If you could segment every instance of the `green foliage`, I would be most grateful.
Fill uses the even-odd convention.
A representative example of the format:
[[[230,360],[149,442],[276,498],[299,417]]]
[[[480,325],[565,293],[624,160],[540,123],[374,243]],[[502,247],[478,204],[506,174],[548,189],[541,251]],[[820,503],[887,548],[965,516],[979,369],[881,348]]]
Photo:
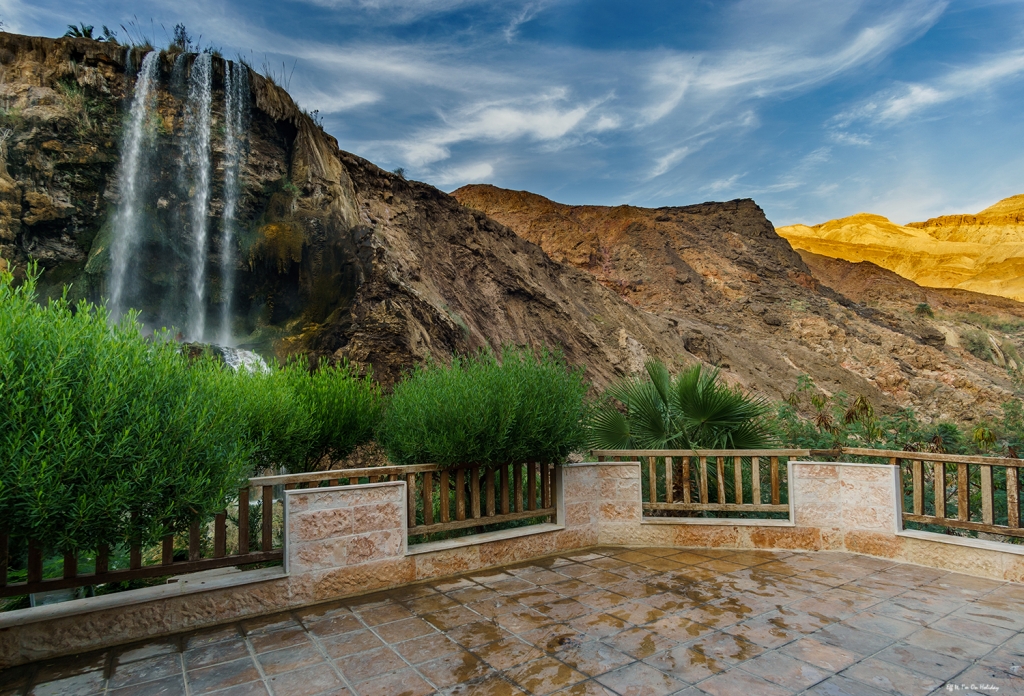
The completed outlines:
[[[961,335],[961,339],[966,350],[977,358],[990,362],[994,362],[994,355],[991,348],[991,343],[988,334],[984,331],[976,329],[970,329],[965,331]]]
[[[934,311],[928,303],[924,302],[918,304],[915,308],[914,312],[916,316],[923,317],[934,318]]]
[[[93,39],[93,35],[94,25],[85,25],[83,22],[78,25],[71,24],[67,25],[68,29],[63,37],[78,38]]]
[[[239,486],[247,470],[251,448],[237,428],[239,412],[231,402],[222,400],[215,386],[223,371],[215,361],[202,359],[189,363],[165,334],[145,339],[134,316],[110,326],[105,309],[82,302],[72,307],[65,296],[44,306],[34,300],[38,273],[33,266],[25,282],[16,288],[10,273],[0,273],[0,447],[5,460],[0,471],[0,513],[16,546],[34,538],[52,551],[62,552],[133,543],[153,543],[167,533],[183,532],[195,518],[207,518],[224,507],[227,496]]]
[[[371,440],[383,408],[383,398],[379,387],[370,376],[360,378],[354,367],[345,363],[336,366],[324,365],[310,371],[305,361],[297,360],[265,372],[237,373],[226,371],[221,376],[222,391],[240,410],[240,418],[246,438],[255,445],[253,464],[256,469],[282,468],[291,473],[314,470],[320,466],[345,457],[361,444]]]
[[[954,316],[958,321],[971,324],[991,330],[1003,333],[1013,333],[1024,329],[1024,320],[1014,318],[1010,319],[1005,319],[989,315],[985,315],[975,312],[961,313]]]
[[[528,461],[562,462],[568,454],[583,445],[588,385],[581,369],[569,367],[560,354],[545,349],[536,355],[524,349],[504,347],[499,358],[488,350],[469,357],[455,357],[450,366],[431,363],[419,368],[396,386],[385,415],[378,429],[378,440],[396,464],[432,463],[447,466],[469,463],[489,465]]]
[[[718,369],[709,370],[698,364],[672,379],[663,363],[652,360],[646,363],[647,378],[629,377],[612,386],[606,391],[604,404],[595,410],[590,422],[590,446],[596,449],[752,449],[769,447],[776,442],[764,419],[771,409],[767,401],[727,386],[720,379]]]

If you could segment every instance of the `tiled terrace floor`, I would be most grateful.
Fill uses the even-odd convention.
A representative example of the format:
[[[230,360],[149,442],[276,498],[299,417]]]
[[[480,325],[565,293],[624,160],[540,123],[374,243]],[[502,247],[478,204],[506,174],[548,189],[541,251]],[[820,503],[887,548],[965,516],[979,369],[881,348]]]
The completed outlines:
[[[706,550],[600,548],[409,587],[67,660],[25,667],[0,675],[0,693],[145,695],[156,694],[353,694],[393,696],[399,694],[658,694],[767,696],[796,693],[838,695],[957,693],[1024,694],[1024,587],[843,553],[746,552]],[[949,688],[971,684],[992,689]]]

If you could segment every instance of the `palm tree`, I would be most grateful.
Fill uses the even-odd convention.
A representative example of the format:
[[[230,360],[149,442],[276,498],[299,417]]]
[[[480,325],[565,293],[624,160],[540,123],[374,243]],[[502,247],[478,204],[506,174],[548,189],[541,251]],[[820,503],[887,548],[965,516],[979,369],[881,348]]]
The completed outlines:
[[[590,425],[590,446],[596,449],[760,449],[772,446],[776,440],[764,421],[772,406],[765,398],[746,394],[723,383],[718,369],[707,369],[700,363],[672,378],[664,364],[656,360],[650,360],[645,363],[647,378],[629,377],[606,389],[606,403],[594,411]]]
[[[76,26],[72,24],[66,25],[68,26],[68,30],[63,37],[93,39],[93,25],[86,25],[80,22],[80,26]]]

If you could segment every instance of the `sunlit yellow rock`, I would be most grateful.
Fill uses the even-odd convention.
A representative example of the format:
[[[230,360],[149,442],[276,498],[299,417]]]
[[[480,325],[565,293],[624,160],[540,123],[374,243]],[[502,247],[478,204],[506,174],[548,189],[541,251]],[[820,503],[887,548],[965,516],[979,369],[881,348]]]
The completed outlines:
[[[958,288],[1024,301],[1024,194],[1005,199],[974,215],[949,215],[900,226],[879,215],[862,213],[814,226],[798,225],[782,227],[776,230],[797,249],[854,262],[869,261],[927,287]]]

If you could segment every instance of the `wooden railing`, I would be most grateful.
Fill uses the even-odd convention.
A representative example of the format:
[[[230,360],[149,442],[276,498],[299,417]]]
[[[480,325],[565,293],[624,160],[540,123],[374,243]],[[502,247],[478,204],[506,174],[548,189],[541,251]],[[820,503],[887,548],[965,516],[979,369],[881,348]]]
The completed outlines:
[[[611,459],[622,461],[640,460],[641,467],[643,509],[645,514],[739,513],[753,517],[766,517],[789,513],[789,497],[785,461],[792,458],[808,456],[811,451],[799,449],[774,449],[770,450],[595,450],[591,453],[600,461]]]
[[[445,469],[433,464],[377,467],[264,477],[252,480],[253,485],[282,485],[287,489],[402,480],[407,482],[409,535],[414,537],[537,518],[553,519],[556,515],[554,476],[555,466],[544,463],[530,462],[493,467],[465,466]]]
[[[127,568],[112,569],[110,549],[105,547],[97,548],[92,565],[92,572],[79,573],[79,556],[66,553],[63,558],[61,578],[44,578],[44,557],[39,545],[29,542],[27,550],[26,582],[9,582],[10,543],[8,534],[0,534],[0,598],[56,590],[182,574],[218,568],[282,560],[281,543],[275,544],[273,525],[274,496],[272,486],[263,486],[260,492],[260,529],[258,549],[251,548],[251,525],[250,486],[239,490],[237,511],[237,545],[234,553],[227,553],[227,509],[214,517],[212,546],[203,554],[203,530],[197,520],[189,529],[186,559],[176,560],[175,537],[164,536],[160,549],[160,563],[143,565],[144,551],[155,552],[137,545],[129,547]],[[177,555],[184,555],[182,548]]]
[[[848,456],[882,458],[892,465],[900,467],[901,494],[900,499],[904,528],[907,522],[950,529],[962,529],[1015,537],[1024,537],[1024,531],[1021,527],[1020,500],[1020,469],[1024,467],[1024,460],[1003,458],[856,448],[843,448],[842,454]]]

